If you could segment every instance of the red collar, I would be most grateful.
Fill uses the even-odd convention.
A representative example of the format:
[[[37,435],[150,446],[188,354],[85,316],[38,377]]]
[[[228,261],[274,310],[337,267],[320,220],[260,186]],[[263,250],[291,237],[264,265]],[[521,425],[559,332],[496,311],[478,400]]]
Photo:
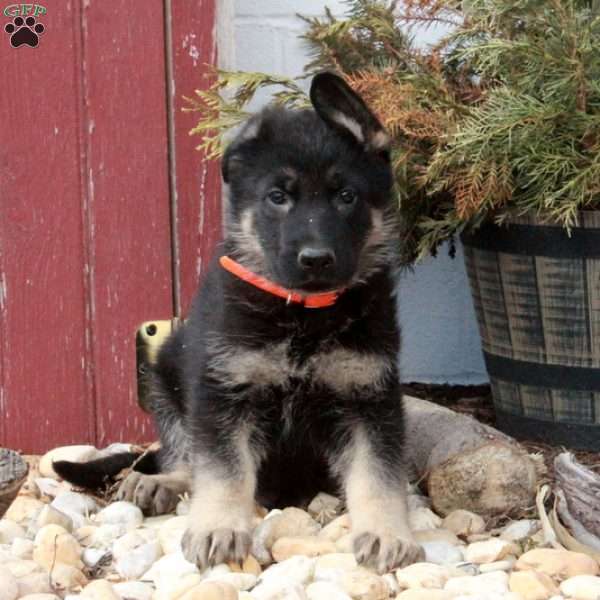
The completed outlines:
[[[343,290],[316,294],[302,295],[289,289],[282,287],[275,283],[261,276],[254,273],[227,256],[222,256],[219,260],[222,267],[229,272],[260,289],[265,291],[273,295],[286,299],[288,304],[293,302],[300,304],[307,308],[319,308],[328,307],[334,305]]]

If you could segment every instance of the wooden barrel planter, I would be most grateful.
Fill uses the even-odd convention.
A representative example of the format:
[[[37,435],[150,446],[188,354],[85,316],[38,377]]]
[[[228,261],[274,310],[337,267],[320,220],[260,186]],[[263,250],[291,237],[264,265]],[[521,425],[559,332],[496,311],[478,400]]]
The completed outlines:
[[[465,260],[479,326],[486,365],[490,379],[498,426],[511,435],[581,449],[600,450],[600,211],[581,212],[580,226],[572,230],[570,236],[562,227],[543,224],[532,217],[515,218],[507,226],[485,225],[473,233],[461,235],[465,250]]]

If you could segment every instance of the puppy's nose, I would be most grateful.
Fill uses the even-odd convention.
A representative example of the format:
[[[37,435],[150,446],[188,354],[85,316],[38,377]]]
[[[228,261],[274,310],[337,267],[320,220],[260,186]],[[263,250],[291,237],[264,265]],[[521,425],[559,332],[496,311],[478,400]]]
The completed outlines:
[[[335,263],[335,255],[332,250],[325,248],[318,248],[304,247],[298,255],[298,262],[301,268],[307,271],[318,271],[332,267]]]

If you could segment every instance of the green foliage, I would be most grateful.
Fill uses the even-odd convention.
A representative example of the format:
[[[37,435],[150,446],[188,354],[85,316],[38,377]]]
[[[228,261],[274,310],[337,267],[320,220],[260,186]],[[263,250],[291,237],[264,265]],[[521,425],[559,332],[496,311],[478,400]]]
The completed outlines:
[[[340,20],[327,11],[324,18],[304,18],[308,29],[303,36],[312,51],[305,77],[322,69],[335,69],[363,96],[393,136],[392,155],[398,201],[403,224],[400,245],[405,263],[435,251],[439,244],[464,230],[491,219],[501,223],[512,215],[532,212],[546,220],[570,227],[577,223],[580,209],[600,209],[600,0],[403,0],[348,0],[348,13]],[[276,86],[273,101],[291,106],[306,106],[307,100],[298,81],[261,74],[220,72],[217,83],[207,92],[198,92],[189,109],[200,111],[200,121],[194,132],[204,135],[201,147],[212,156],[220,154],[223,134],[246,118],[245,108],[258,89]],[[422,50],[416,47],[411,37],[412,26],[434,23],[452,24],[453,30],[439,45]]]

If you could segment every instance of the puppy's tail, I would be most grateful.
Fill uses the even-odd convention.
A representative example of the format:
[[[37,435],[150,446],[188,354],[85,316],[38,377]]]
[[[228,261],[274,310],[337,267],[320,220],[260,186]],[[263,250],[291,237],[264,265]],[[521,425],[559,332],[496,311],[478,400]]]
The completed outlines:
[[[157,474],[160,470],[157,450],[144,453],[138,452],[123,452],[82,463],[67,461],[57,461],[53,462],[54,471],[63,479],[76,486],[91,490],[100,490],[113,483],[116,477],[122,470],[133,466],[135,470],[147,474]]]

